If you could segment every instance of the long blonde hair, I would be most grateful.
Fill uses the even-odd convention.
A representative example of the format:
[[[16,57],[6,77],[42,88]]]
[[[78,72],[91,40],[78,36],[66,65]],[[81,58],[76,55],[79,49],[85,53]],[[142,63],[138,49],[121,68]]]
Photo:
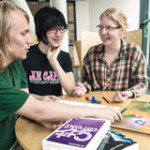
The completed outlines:
[[[6,38],[8,37],[9,33],[10,30],[13,24],[14,19],[13,21],[11,18],[11,11],[18,11],[22,12],[24,16],[25,16],[29,23],[29,17],[27,13],[22,9],[17,6],[13,5],[11,2],[5,1],[1,1],[0,4],[0,71],[3,71],[4,69],[4,56],[11,60],[11,55],[9,54],[9,50],[7,49],[9,49],[7,45]]]

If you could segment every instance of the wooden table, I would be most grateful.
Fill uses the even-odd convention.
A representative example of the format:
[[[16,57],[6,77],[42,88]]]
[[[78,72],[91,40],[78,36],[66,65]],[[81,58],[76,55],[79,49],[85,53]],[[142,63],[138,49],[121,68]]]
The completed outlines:
[[[40,125],[28,119],[21,117],[17,120],[15,128],[16,136],[20,144],[24,149],[29,150],[42,150],[42,146],[41,141],[53,131],[48,129],[47,129]],[[102,99],[102,95],[111,101],[113,96],[115,93],[116,92],[106,91],[97,91],[95,92],[91,92],[81,97],[65,96],[61,96],[61,99],[73,101],[86,102],[88,103],[89,102],[85,100],[85,96],[95,96],[96,98],[97,99],[102,100],[102,104],[105,105],[117,106],[121,108],[126,104],[129,100],[123,103],[112,103],[108,104],[104,101]],[[126,135],[128,137],[133,139],[134,140],[138,141],[139,145],[139,150],[149,150],[149,147],[150,135],[145,134],[132,131],[130,131],[122,129],[112,128],[119,132]],[[135,99],[137,99],[150,100],[150,95],[144,95],[142,96]]]

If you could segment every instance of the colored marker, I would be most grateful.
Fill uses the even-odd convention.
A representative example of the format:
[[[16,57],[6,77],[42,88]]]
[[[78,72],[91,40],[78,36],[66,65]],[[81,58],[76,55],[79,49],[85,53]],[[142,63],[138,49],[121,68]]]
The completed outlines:
[[[110,103],[105,97],[102,97],[105,102]]]
[[[94,98],[96,97],[92,97],[92,102],[96,103],[101,104],[101,101],[97,99]]]
[[[86,100],[90,100],[91,102],[92,98],[87,96],[85,98]]]
[[[103,101],[99,100],[99,104],[103,103],[101,102]]]
[[[122,114],[125,110],[126,111],[127,108],[126,107],[122,109],[121,112]]]
[[[85,97],[85,99],[91,101],[93,103],[97,103],[101,104],[101,101],[100,101],[96,99],[95,98],[94,96],[90,97],[86,96],[88,97]]]
[[[92,98],[92,103],[96,103],[96,100],[94,96]]]
[[[85,99],[92,102],[92,103],[96,103],[96,100],[94,96],[90,97],[86,96],[88,97],[85,97]]]
[[[131,114],[126,114],[128,115],[121,115],[124,117],[132,117],[141,118],[143,116]]]
[[[93,95],[92,99],[92,103],[97,103],[98,102]]]

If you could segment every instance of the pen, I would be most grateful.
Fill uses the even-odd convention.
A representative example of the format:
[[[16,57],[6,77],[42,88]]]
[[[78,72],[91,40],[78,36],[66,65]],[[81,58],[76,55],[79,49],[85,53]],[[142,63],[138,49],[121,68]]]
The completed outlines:
[[[129,114],[125,115],[121,115],[124,117],[135,117],[137,115],[132,114]]]
[[[102,97],[103,99],[104,100],[108,103],[110,103],[104,96]]]
[[[124,115],[121,116],[125,117],[132,117],[141,118],[143,116],[140,115],[128,114]]]
[[[122,109],[121,112],[122,114],[125,110],[126,111],[127,108],[126,107]]]
[[[96,99],[95,98],[94,96],[90,97],[86,96],[88,97],[85,97],[85,99],[91,101],[93,103],[97,103],[101,104],[101,101]]]

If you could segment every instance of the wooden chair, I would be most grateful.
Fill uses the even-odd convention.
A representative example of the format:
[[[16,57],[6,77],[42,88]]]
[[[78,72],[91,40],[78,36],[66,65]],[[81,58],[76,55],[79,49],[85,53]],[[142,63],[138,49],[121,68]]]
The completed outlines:
[[[76,64],[73,65],[77,66],[77,65],[81,67],[82,67],[83,58],[84,58],[89,48],[97,44],[101,43],[100,37],[99,36],[97,32],[83,31],[82,30],[81,37],[81,41],[75,41],[74,44],[75,45],[74,48],[75,48],[74,51],[76,51],[76,58],[74,58],[74,59],[76,63]]]
[[[142,30],[140,29],[136,30],[135,30],[127,32],[124,38],[124,40],[129,41],[127,42],[131,42],[137,44],[141,49],[142,47]]]

